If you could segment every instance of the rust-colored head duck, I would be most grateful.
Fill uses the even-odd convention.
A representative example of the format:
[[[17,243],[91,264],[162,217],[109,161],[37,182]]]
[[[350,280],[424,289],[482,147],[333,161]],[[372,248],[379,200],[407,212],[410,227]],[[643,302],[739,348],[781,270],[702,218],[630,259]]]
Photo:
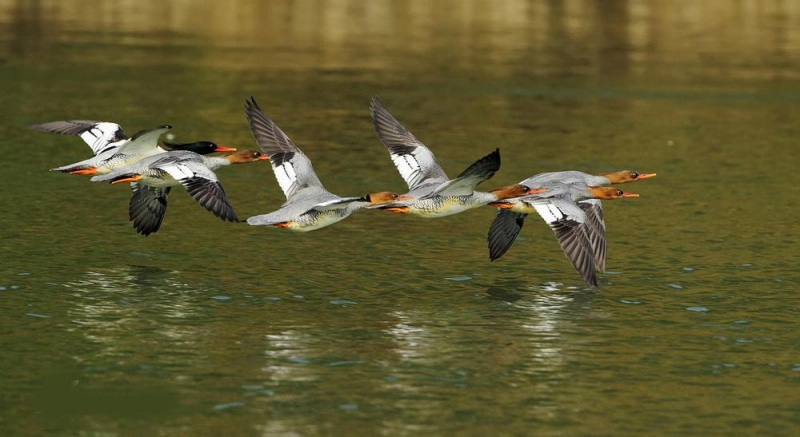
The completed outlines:
[[[231,153],[224,155],[224,157],[232,164],[240,164],[253,162],[263,160],[267,160],[270,158],[268,156],[258,151],[252,150],[243,150]]]
[[[626,192],[617,188],[613,187],[589,187],[588,190],[594,197],[596,199],[601,199],[606,200],[622,198],[630,198],[639,197],[639,194]]]
[[[604,174],[602,175],[608,179],[610,184],[619,184],[631,182],[648,178],[654,177],[658,174],[654,173],[639,173],[634,171],[628,170],[621,170],[623,171],[618,171]]]
[[[519,184],[513,184],[494,189],[489,191],[489,193],[494,194],[497,198],[499,200],[514,198],[543,193],[549,190],[542,188],[531,188],[525,185]]]
[[[382,205],[390,203],[395,201],[410,200],[412,197],[404,195],[399,195],[393,192],[387,191],[383,191],[381,192],[376,192],[370,193],[364,196],[364,200],[370,203],[370,205]]]

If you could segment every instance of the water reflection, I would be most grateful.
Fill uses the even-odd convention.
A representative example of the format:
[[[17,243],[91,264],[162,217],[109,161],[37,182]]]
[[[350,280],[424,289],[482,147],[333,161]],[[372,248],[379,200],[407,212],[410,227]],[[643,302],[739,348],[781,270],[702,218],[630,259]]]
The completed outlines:
[[[2,161],[7,178],[5,221],[9,245],[8,272],[31,272],[17,289],[0,290],[7,307],[2,390],[9,393],[11,435],[41,422],[43,409],[28,401],[30,386],[51,384],[62,394],[75,394],[63,382],[78,380],[89,393],[65,433],[125,434],[129,421],[148,424],[139,434],[327,435],[342,429],[353,435],[409,435],[529,433],[580,435],[629,424],[634,433],[738,432],[743,424],[763,424],[759,434],[769,435],[797,427],[793,378],[797,371],[794,294],[798,280],[794,235],[796,215],[788,201],[798,188],[796,134],[800,5],[782,1],[707,2],[477,1],[370,1],[94,2],[49,0],[0,3],[0,43],[8,144],[33,144],[21,158]],[[500,145],[505,159],[497,183],[521,179],[541,169],[615,170],[618,163],[666,173],[663,182],[644,185],[642,202],[607,206],[613,270],[596,293],[570,287],[578,281],[544,225],[525,233],[537,244],[524,244],[499,265],[485,260],[485,232],[492,215],[481,211],[431,223],[364,213],[316,235],[298,236],[196,220],[194,204],[175,201],[171,231],[146,240],[135,239],[123,217],[127,198],[46,174],[44,162],[69,162],[60,138],[33,138],[24,125],[54,117],[113,117],[126,125],[147,126],[166,117],[200,137],[222,135],[252,145],[239,105],[249,93],[268,96],[272,110],[337,192],[365,193],[371,185],[395,189],[401,182],[371,130],[366,106],[371,93],[385,94],[451,169],[468,165],[478,148]],[[224,183],[243,210],[257,212],[282,201],[270,175],[246,169],[228,174]],[[98,402],[120,396],[119,385],[144,388],[132,409],[139,411],[156,396],[171,399],[168,418],[137,417],[123,408],[97,409]],[[57,381],[40,380],[60,367],[73,369]],[[133,266],[140,260],[169,268]]]
[[[446,2],[380,0],[368,2],[342,0],[334,2],[277,0],[268,2],[244,0],[223,3],[180,1],[126,1],[98,4],[91,1],[52,1],[10,1],[0,6],[0,20],[9,24],[5,38],[15,56],[36,52],[55,43],[85,43],[105,40],[135,46],[195,44],[206,47],[223,47],[227,50],[199,60],[233,68],[266,68],[307,67],[327,69],[355,68],[404,69],[422,67],[415,60],[430,56],[442,56],[459,69],[484,69],[490,64],[492,74],[523,78],[532,74],[552,76],[618,76],[663,75],[659,68],[679,56],[686,69],[669,71],[671,75],[714,76],[721,72],[707,69],[707,53],[737,53],[724,66],[735,77],[744,79],[797,78],[798,73],[788,66],[779,66],[778,60],[799,58],[792,48],[800,45],[800,4],[782,1],[744,2],[731,5],[724,1],[595,2],[587,0],[530,2],[525,0]],[[142,62],[169,62],[169,56],[138,58]],[[270,56],[270,62],[252,54],[253,47]],[[396,63],[397,55],[417,54],[401,64]],[[763,17],[771,19],[771,32],[763,32]]]
[[[199,339],[203,339],[202,330],[186,321],[197,314],[196,296],[198,290],[181,281],[177,272],[160,268],[139,266],[121,266],[116,268],[88,271],[81,279],[62,284],[70,290],[71,298],[67,314],[74,327],[69,330],[83,336],[91,346],[75,356],[78,361],[88,364],[108,363],[113,359],[128,359],[141,365],[158,361],[177,363],[185,362],[186,354],[193,354]],[[142,332],[152,332],[153,336],[142,336]],[[169,344],[168,348],[158,347],[162,344]],[[146,348],[141,351],[136,350],[142,346]],[[149,343],[151,347],[147,347],[143,342]]]

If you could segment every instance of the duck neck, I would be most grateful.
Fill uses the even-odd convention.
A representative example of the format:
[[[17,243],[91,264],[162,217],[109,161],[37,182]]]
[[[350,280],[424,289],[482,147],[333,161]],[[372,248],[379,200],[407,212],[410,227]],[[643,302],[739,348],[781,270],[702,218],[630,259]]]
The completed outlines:
[[[216,156],[208,157],[204,156],[205,165],[211,170],[214,170],[220,167],[224,166],[231,165],[231,161],[224,156]]]

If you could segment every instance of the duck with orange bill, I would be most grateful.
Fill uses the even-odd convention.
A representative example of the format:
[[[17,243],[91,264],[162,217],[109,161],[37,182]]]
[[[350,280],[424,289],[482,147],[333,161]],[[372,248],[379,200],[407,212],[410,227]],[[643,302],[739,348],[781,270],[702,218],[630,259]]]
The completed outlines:
[[[385,109],[377,97],[371,101],[371,112],[374,126],[379,139],[388,150],[391,158],[401,176],[406,182],[410,191],[402,196],[405,198],[375,208],[398,213],[415,215],[426,218],[436,218],[455,214],[499,200],[533,194],[545,191],[531,188],[523,183],[506,186],[487,192],[475,191],[477,185],[491,178],[500,169],[500,154],[498,149],[475,162],[454,179],[449,179],[429,148],[419,141]]]
[[[230,204],[219,180],[213,170],[226,165],[249,163],[269,159],[266,155],[254,150],[244,150],[225,154],[221,156],[204,156],[190,151],[176,150],[145,158],[106,174],[92,177],[92,181],[117,183],[130,182],[134,193],[129,206],[129,213],[137,232],[147,235],[158,230],[164,217],[167,204],[167,196],[172,186],[181,185],[185,187],[189,195],[203,207],[224,221],[238,222],[238,218]]]
[[[30,128],[38,131],[66,135],[78,136],[92,149],[93,157],[71,164],[51,169],[51,171],[56,171],[74,174],[97,175],[105,174],[115,169],[123,167],[145,157],[163,153],[168,150],[159,146],[158,139],[173,128],[169,125],[165,125],[152,129],[141,131],[129,138],[118,124],[111,122],[103,122],[84,120],[72,120],[70,121],[58,121],[31,125]],[[200,141],[189,143],[164,143],[171,150],[184,150],[202,154],[217,152],[235,152],[235,148],[220,146],[210,141]]]
[[[407,198],[388,191],[371,193],[363,197],[341,197],[326,190],[317,176],[310,160],[271,119],[267,117],[252,97],[245,105],[247,119],[254,137],[264,154],[269,157],[274,175],[286,198],[286,202],[278,210],[248,218],[246,223],[256,226],[269,226],[289,229],[294,231],[305,232],[320,229],[342,220],[358,210],[371,206],[384,204]]]
[[[639,197],[638,194],[625,192],[614,187],[591,187],[582,182],[554,182],[539,185],[549,191],[541,194],[495,202],[490,205],[498,207],[498,213],[488,232],[488,243],[490,260],[494,261],[506,253],[516,239],[528,214],[536,212],[552,229],[565,255],[587,284],[597,286],[597,271],[605,271],[607,249],[605,228],[601,200]]]

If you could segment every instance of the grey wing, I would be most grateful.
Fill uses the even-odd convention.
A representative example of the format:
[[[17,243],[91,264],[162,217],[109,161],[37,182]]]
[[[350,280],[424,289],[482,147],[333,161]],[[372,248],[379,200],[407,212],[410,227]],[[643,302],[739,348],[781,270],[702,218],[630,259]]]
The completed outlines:
[[[118,152],[130,155],[152,154],[158,147],[158,138],[173,128],[168,125],[164,125],[157,128],[141,131],[137,133],[127,142],[121,146]]]
[[[333,210],[338,209],[347,208],[349,204],[353,203],[358,201],[367,202],[363,197],[347,197],[343,198],[337,196],[337,198],[322,202],[314,206],[312,209],[319,211]]]
[[[499,149],[496,150],[475,162],[455,178],[442,184],[433,191],[429,196],[437,195],[448,196],[455,196],[472,194],[478,184],[491,178],[500,168],[500,158]]]
[[[76,135],[81,137],[92,150],[95,155],[104,151],[111,145],[128,138],[122,129],[118,124],[110,122],[103,122],[84,120],[72,120],[70,121],[57,121],[31,125],[30,128],[38,131],[58,134],[63,135]]]
[[[533,206],[546,223],[551,227],[565,255],[587,284],[597,286],[597,281],[593,253],[588,235],[586,214],[573,202],[564,198],[557,198],[545,203],[534,203]]]
[[[377,134],[380,140],[389,151],[392,160],[401,176],[406,182],[411,191],[423,185],[431,185],[436,186],[448,181],[448,177],[436,160],[433,154],[425,145],[420,142],[385,109],[378,98],[374,97],[371,103],[371,111],[373,123]]]
[[[579,202],[578,206],[585,212],[587,217],[588,233],[589,240],[593,251],[594,260],[596,269],[602,272],[606,271],[607,246],[606,243],[606,229],[603,215],[602,204],[599,199],[592,199]]]
[[[490,261],[494,261],[504,255],[515,241],[524,224],[527,214],[513,212],[506,209],[499,208],[497,216],[490,226],[487,239],[489,251]]]
[[[135,183],[131,183],[131,188],[133,193],[129,203],[129,218],[137,232],[144,236],[157,232],[161,226],[167,207],[167,197],[171,187],[162,188],[152,187]]]
[[[246,220],[249,225],[256,226],[266,226],[279,224],[295,220],[298,216],[297,210],[296,212],[292,205],[287,205],[276,211],[269,213],[250,217]]]
[[[310,160],[300,149],[295,146],[284,132],[270,119],[266,116],[253,98],[247,101],[245,107],[247,119],[253,135],[263,153],[269,156],[275,177],[289,202],[327,192],[314,171]]]
[[[203,164],[192,159],[188,159],[176,162],[163,163],[155,163],[151,166],[165,171],[187,189],[190,196],[202,206],[220,219],[233,222],[239,221],[229,202],[222,186],[215,174]]]
[[[593,176],[579,171],[563,171],[559,172],[553,172],[541,173],[528,178],[519,183],[531,187],[539,187],[543,185],[556,183],[563,184],[568,184],[579,183],[586,184],[586,181]]]

